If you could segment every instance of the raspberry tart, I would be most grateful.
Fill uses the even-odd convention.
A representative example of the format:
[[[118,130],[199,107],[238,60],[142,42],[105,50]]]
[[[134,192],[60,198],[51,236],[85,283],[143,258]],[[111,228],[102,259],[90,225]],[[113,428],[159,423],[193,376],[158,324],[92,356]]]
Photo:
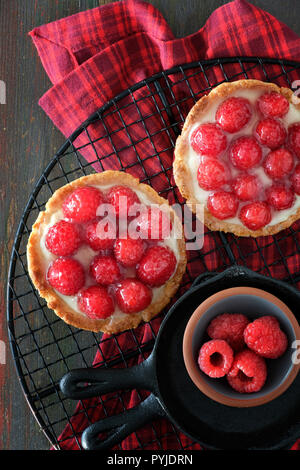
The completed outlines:
[[[250,236],[255,237],[274,234],[288,227],[300,217],[300,105],[294,103],[292,90],[281,88],[274,84],[248,79],[219,85],[195,104],[188,114],[181,134],[176,141],[173,169],[175,181],[182,195],[196,214],[198,205],[204,207],[203,220],[206,226],[212,230],[231,232],[239,236]]]
[[[110,334],[136,327],[141,321],[148,321],[160,312],[170,300],[178,288],[186,266],[186,255],[182,224],[166,200],[158,195],[155,190],[128,174],[115,171],[106,171],[102,173],[85,176],[66,185],[56,191],[46,204],[46,210],[40,213],[34,225],[28,242],[27,255],[29,273],[34,284],[51,309],[66,322],[76,327],[96,332],[100,331]]]

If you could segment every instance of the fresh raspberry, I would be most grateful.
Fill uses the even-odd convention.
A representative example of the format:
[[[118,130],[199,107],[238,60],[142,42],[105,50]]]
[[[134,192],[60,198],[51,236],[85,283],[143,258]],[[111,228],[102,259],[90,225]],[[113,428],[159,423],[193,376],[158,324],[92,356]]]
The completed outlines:
[[[227,174],[225,166],[219,161],[213,158],[206,157],[201,160],[198,168],[197,177],[198,183],[201,188],[208,191],[218,189],[226,183],[227,179]]]
[[[289,102],[284,96],[279,93],[275,92],[267,92],[260,97],[257,102],[258,108],[262,114],[267,117],[280,118],[284,116],[288,112],[289,108]]]
[[[125,313],[134,313],[139,312],[143,310],[149,306],[152,300],[152,290],[147,286],[140,281],[136,279],[131,278],[127,278],[119,283],[115,293],[117,302],[120,309]]]
[[[262,150],[260,146],[254,137],[250,136],[244,136],[235,140],[232,145],[230,149],[230,159],[233,165],[237,168],[241,170],[247,170],[257,165],[260,161],[262,157]]]
[[[300,163],[298,164],[297,164],[291,177],[292,188],[297,195],[300,195]]]
[[[49,267],[47,274],[47,279],[50,285],[59,292],[64,295],[70,296],[76,294],[83,286],[85,282],[85,275],[83,266],[75,259],[71,258],[58,258],[54,261],[53,261]]]
[[[247,326],[244,332],[244,339],[248,347],[259,355],[271,359],[275,359],[281,356],[286,351],[288,343],[286,335],[280,328],[279,322],[271,316],[264,316],[255,320]]]
[[[219,378],[225,376],[229,371],[232,365],[234,356],[232,349],[226,341],[219,339],[213,339],[203,344],[199,352],[198,360],[198,364],[201,370],[207,375],[212,378]]]
[[[109,294],[106,288],[102,286],[91,286],[79,292],[77,299],[77,303],[80,310],[86,314],[89,318],[96,319],[104,319],[108,317],[113,314],[114,310],[114,303],[112,298]]]
[[[287,175],[292,171],[294,164],[293,154],[287,149],[283,147],[273,151],[269,152],[264,161],[263,166],[265,172],[270,178],[275,179],[280,179]]]
[[[212,157],[216,157],[220,155],[226,149],[227,143],[227,139],[225,135],[221,129],[215,124],[210,123],[206,123],[201,125],[195,129],[191,136],[191,145],[195,152],[199,154],[208,156]]]
[[[95,257],[92,262],[90,266],[90,272],[91,276],[95,279],[98,284],[104,285],[108,285],[116,283],[121,277],[120,269],[117,262],[113,256],[105,255],[100,254]]]
[[[267,201],[274,209],[278,210],[282,210],[290,208],[293,204],[295,199],[295,195],[291,189],[282,184],[274,184],[266,190]]]
[[[249,322],[248,318],[245,315],[236,313],[225,313],[219,315],[212,320],[209,325],[207,329],[207,333],[211,339],[221,339],[226,341],[231,347],[235,351],[240,351],[245,345],[243,334],[245,329]]]
[[[108,202],[114,206],[115,212],[117,216],[123,218],[128,216],[132,216],[136,215],[132,212],[134,211],[133,206],[136,204],[140,204],[140,199],[134,191],[128,187],[122,186],[113,186],[110,190],[107,196]]]
[[[207,203],[207,207],[210,213],[216,218],[221,220],[230,218],[235,216],[238,208],[238,201],[235,195],[232,193],[221,190],[213,193],[208,196]]]
[[[286,139],[287,134],[285,129],[283,125],[277,120],[273,118],[266,118],[258,122],[256,129],[256,133],[261,144],[266,146],[273,150],[277,149],[283,145]]]
[[[262,389],[267,377],[267,367],[264,359],[251,350],[246,349],[239,352],[235,355],[232,366],[227,376],[228,382],[233,389],[241,393],[250,393],[257,392]]]
[[[138,237],[145,240],[149,240],[156,241],[165,239],[170,237],[172,229],[172,223],[169,214],[161,210],[156,206],[153,205],[145,210],[132,222],[131,221],[131,226],[135,228]]]
[[[116,230],[113,223],[109,224],[109,226],[103,226],[108,224],[103,219],[97,218],[86,225],[84,229],[84,238],[86,242],[94,251],[107,250],[113,249],[116,237]]]
[[[132,267],[136,265],[141,259],[143,255],[144,251],[144,242],[140,239],[133,239],[129,237],[125,238],[119,238],[116,242],[114,248],[114,252],[115,256],[119,263],[126,267]]]
[[[248,100],[243,98],[237,97],[230,97],[220,104],[217,110],[216,115],[216,120],[223,130],[230,133],[234,133],[240,131],[249,121],[252,115],[251,106]]]
[[[289,126],[288,131],[288,142],[289,146],[299,159],[300,159],[300,122],[293,124]]]
[[[68,196],[64,202],[62,207],[65,218],[76,222],[83,223],[95,218],[97,214],[97,210],[101,204],[105,203],[104,197],[101,191],[94,187],[85,186],[79,188],[74,191]]]
[[[238,199],[242,201],[253,201],[257,196],[262,187],[262,183],[256,175],[247,174],[243,174],[238,176],[232,183],[232,188]]]
[[[46,235],[45,241],[45,245],[48,250],[55,255],[60,256],[67,256],[75,253],[79,247],[81,243],[81,237],[77,225],[71,223],[63,220],[61,220],[49,228]]]
[[[176,267],[177,261],[175,256],[172,250],[166,247],[162,246],[151,246],[146,252],[139,264],[137,271],[137,277],[143,282],[153,287],[158,287],[164,284],[172,275]]]
[[[240,211],[239,217],[242,222],[245,226],[251,230],[257,230],[267,225],[271,220],[271,211],[267,203],[259,201],[254,202],[250,203],[243,206]]]

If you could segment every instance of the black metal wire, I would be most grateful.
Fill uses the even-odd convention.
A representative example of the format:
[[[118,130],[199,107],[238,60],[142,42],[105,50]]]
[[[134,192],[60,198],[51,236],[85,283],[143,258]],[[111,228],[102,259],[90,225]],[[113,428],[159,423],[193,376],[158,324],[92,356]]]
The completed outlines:
[[[73,133],[50,162],[37,183],[26,206],[17,231],[12,252],[8,279],[7,302],[7,316],[10,341],[18,375],[27,401],[41,428],[55,449],[63,448],[64,442],[58,437],[68,423],[71,430],[71,437],[80,449],[80,436],[71,424],[75,406],[61,395],[58,385],[61,376],[73,368],[90,366],[97,351],[101,360],[97,363],[99,367],[128,366],[131,359],[139,355],[144,357],[152,350],[156,335],[155,320],[149,323],[152,339],[143,343],[135,331],[113,335],[111,339],[101,339],[101,335],[76,329],[64,323],[53,314],[39,297],[28,275],[26,257],[26,247],[32,224],[49,198],[57,188],[79,177],[95,171],[103,171],[113,162],[115,169],[139,174],[140,180],[149,184],[172,203],[184,203],[172,179],[172,158],[175,142],[188,111],[199,98],[220,83],[245,78],[254,78],[273,82],[291,88],[294,80],[299,79],[300,63],[291,61],[244,57],[240,58],[224,58],[185,64],[157,74],[124,91],[96,112]],[[186,290],[197,275],[209,271],[221,271],[233,264],[242,264],[264,274],[277,277],[296,285],[300,282],[300,253],[299,224],[292,227],[274,236],[257,239],[239,239],[233,235],[206,231],[203,249],[189,253],[187,270],[178,296]],[[183,444],[177,430],[171,424],[168,432],[161,434],[152,422],[150,442],[143,442],[136,432],[138,448],[164,448],[163,441],[169,437],[173,437],[174,449],[189,449],[194,443]],[[110,400],[119,399],[121,410],[125,408],[123,392],[99,398],[96,406],[102,406],[105,414],[109,415]],[[105,357],[102,349],[106,341],[114,341],[116,353],[110,357]],[[120,346],[124,334],[131,334],[132,341],[125,350]],[[80,412],[90,421],[91,411],[84,402]],[[95,134],[95,125],[101,126],[101,132]],[[155,120],[156,128],[152,129],[151,120]],[[103,143],[105,150],[104,154],[99,151]],[[82,158],[88,154],[89,162]],[[134,131],[139,125],[139,135]],[[136,117],[130,122],[130,116]],[[166,145],[161,147],[162,140]],[[132,158],[126,161],[129,154]]]

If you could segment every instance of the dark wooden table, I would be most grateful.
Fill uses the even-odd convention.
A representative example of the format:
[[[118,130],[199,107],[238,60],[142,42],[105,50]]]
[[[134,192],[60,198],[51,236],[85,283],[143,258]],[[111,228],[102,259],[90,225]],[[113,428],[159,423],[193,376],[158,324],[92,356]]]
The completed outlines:
[[[7,91],[7,104],[0,104],[0,147],[1,157],[0,186],[0,309],[2,316],[0,327],[0,340],[6,343],[6,365],[0,364],[0,449],[49,449],[49,443],[39,428],[22,394],[9,348],[7,336],[5,295],[7,272],[11,248],[18,222],[33,185],[50,159],[63,142],[64,138],[38,106],[37,101],[50,86],[50,82],[44,71],[31,41],[27,36],[27,32],[39,25],[103,4],[111,2],[105,0],[0,0],[0,79],[6,83]],[[217,0],[151,0],[150,2],[162,12],[177,38],[196,32],[204,23],[211,12],[216,8],[228,2]],[[263,8],[284,22],[300,35],[300,2],[295,0],[256,0],[251,3]]]

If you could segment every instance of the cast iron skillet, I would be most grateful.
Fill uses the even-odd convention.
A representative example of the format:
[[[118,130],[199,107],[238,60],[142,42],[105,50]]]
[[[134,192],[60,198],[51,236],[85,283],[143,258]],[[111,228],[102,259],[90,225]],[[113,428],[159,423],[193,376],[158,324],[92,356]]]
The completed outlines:
[[[235,408],[222,405],[208,398],[199,391],[188,376],[184,364],[182,352],[182,343],[185,327],[191,315],[198,305],[209,296],[220,290],[236,286],[250,286],[264,289],[277,296],[288,305],[299,320],[300,293],[289,285],[271,278],[260,275],[240,266],[235,266],[221,273],[208,273],[197,278],[190,289],[171,308],[161,326],[151,355],[142,364],[126,369],[102,369],[89,368],[72,370],[61,379],[60,386],[63,393],[69,398],[80,399],[96,396],[117,390],[134,388],[151,391],[150,395],[136,407],[114,416],[106,418],[87,427],[82,435],[82,448],[97,450],[109,449],[146,423],[163,416],[169,418],[178,429],[204,447],[214,449],[276,449],[289,448],[300,435],[300,373],[285,393],[271,402],[254,408]],[[101,440],[98,433],[106,433],[106,438]]]

